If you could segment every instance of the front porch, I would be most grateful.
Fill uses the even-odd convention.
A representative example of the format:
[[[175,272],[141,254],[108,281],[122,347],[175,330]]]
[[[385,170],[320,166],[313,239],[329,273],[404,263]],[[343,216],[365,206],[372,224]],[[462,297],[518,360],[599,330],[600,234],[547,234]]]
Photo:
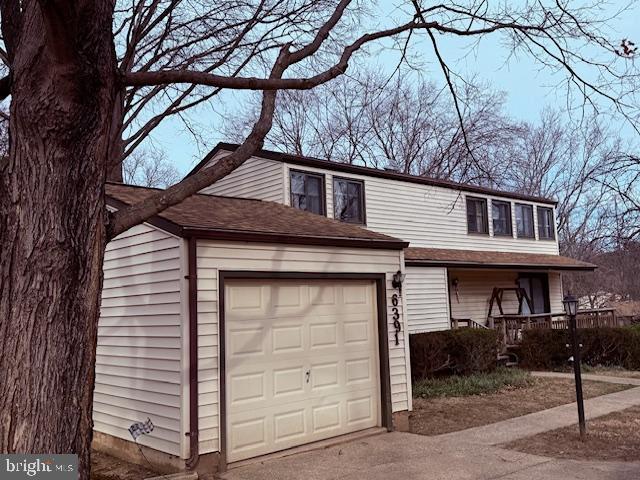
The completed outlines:
[[[457,328],[491,328],[500,331],[503,345],[517,345],[521,339],[523,330],[537,328],[565,328],[567,323],[564,315],[562,273],[568,271],[592,271],[596,266],[584,262],[557,255],[527,253],[417,248],[405,249],[406,283],[402,292],[406,295],[408,330],[410,334]],[[580,327],[616,324],[615,312],[610,311],[581,311],[580,318]]]
[[[488,317],[486,328],[493,328],[499,332],[499,341],[504,348],[517,346],[521,343],[523,331],[531,329],[568,329],[568,318],[564,312],[558,313],[543,313],[523,315],[519,314],[515,315],[511,314],[492,316]],[[620,325],[614,309],[580,309],[576,317],[577,328],[615,327]],[[464,326],[465,322],[456,321],[454,327],[452,321],[452,327],[457,328]],[[467,322],[467,326],[475,326],[468,324],[474,322]]]

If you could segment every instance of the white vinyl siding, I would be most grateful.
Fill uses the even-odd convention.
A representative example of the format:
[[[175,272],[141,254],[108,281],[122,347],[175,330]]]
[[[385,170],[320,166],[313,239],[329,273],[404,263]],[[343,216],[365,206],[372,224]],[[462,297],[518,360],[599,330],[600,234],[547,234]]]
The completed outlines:
[[[451,305],[451,317],[465,319],[469,318],[481,324],[486,324],[489,311],[490,298],[494,287],[501,288],[515,288],[519,272],[500,270],[460,270],[450,269],[449,274]],[[561,275],[557,272],[548,272],[549,284],[549,296],[551,313],[559,313],[563,311],[562,302],[562,292]],[[518,302],[514,291],[504,292],[502,304],[504,314],[518,314]],[[494,301],[493,314],[499,315],[499,309]],[[453,284],[457,278],[458,283],[457,292]]]
[[[218,360],[219,356],[218,315],[218,270],[227,270],[351,273],[385,273],[387,280],[388,327],[392,406],[393,411],[403,411],[409,409],[408,374],[407,359],[405,355],[405,341],[402,302],[399,307],[402,330],[399,345],[395,345],[391,311],[391,297],[395,291],[391,285],[392,276],[401,266],[402,252],[395,251],[348,249],[341,248],[219,242],[200,240],[197,247],[198,269],[199,390],[200,453],[219,451],[219,389]]]
[[[181,251],[182,240],[147,225],[139,225],[125,232],[107,245],[104,263],[104,285],[102,295],[101,315],[99,320],[93,417],[94,430],[130,441],[131,437],[127,429],[132,423],[151,419],[155,427],[154,431],[137,439],[140,444],[177,456],[186,457],[183,429],[182,384],[183,361],[182,328],[182,303],[183,277]]]
[[[417,333],[448,329],[450,327],[447,280],[447,269],[440,267],[407,267],[405,281],[403,287],[403,293],[406,297],[407,311],[407,326],[409,333]]]
[[[201,190],[202,193],[225,196],[256,199],[283,203],[283,196],[284,192],[283,185],[284,177],[282,164],[275,161],[252,157],[230,174],[212,185]],[[212,165],[224,155],[220,155],[208,164],[206,168]]]
[[[502,196],[470,193],[452,188],[425,185],[403,181],[334,171],[324,168],[310,167],[252,157],[236,171],[202,192],[275,201],[290,205],[289,170],[294,170],[325,174],[326,204],[326,215],[333,218],[333,176],[364,181],[366,228],[406,240],[414,247],[559,254],[557,240],[537,240],[537,214],[533,216],[535,238],[516,238],[516,202],[535,206],[550,207],[549,204],[510,199],[508,193]],[[500,235],[494,236],[490,207],[489,212],[489,235],[468,234],[467,229],[466,195],[486,199],[489,206],[492,199],[509,202],[511,206],[512,223],[514,232],[512,236]]]
[[[564,306],[562,302],[563,298],[562,276],[560,272],[549,272],[548,275],[549,289],[549,293],[550,305],[551,313],[560,313],[564,312]]]
[[[513,271],[479,270],[452,270],[449,273],[451,304],[451,317],[461,319],[471,319],[481,324],[486,324],[489,311],[489,304],[493,288],[515,288],[518,273]],[[515,292],[505,292],[502,304],[505,314],[518,313],[518,304]],[[499,315],[499,310],[496,303],[493,310],[494,315]],[[457,279],[457,289],[453,284]]]
[[[448,188],[424,185],[391,179],[349,174],[324,169],[286,164],[287,172],[291,169],[325,174],[327,191],[327,211],[329,216],[333,215],[333,176],[356,179],[364,181],[366,221],[366,228],[409,241],[412,247],[422,247],[452,249],[559,254],[557,241],[540,241],[536,239],[515,238],[515,236],[494,236],[491,218],[489,218],[489,235],[480,235],[467,232],[466,192]],[[469,193],[470,197],[487,199],[489,206],[491,198],[511,202],[512,224],[516,225],[515,210],[515,201],[507,197]],[[285,203],[289,204],[287,181],[283,183],[285,191]],[[534,214],[534,232],[537,232],[537,220]],[[517,202],[538,205],[534,202]]]

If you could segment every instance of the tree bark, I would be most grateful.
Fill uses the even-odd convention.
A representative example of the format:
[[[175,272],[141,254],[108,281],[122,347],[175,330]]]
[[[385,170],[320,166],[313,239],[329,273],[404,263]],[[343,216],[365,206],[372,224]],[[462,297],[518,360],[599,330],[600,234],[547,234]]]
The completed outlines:
[[[106,242],[105,230],[106,220],[104,191],[116,93],[116,64],[111,32],[111,4],[97,1],[70,6],[62,2],[26,2],[22,14],[20,41],[15,43],[12,72],[9,156],[0,160],[0,452],[78,453],[80,478],[89,479],[95,356],[102,281],[102,266]]]

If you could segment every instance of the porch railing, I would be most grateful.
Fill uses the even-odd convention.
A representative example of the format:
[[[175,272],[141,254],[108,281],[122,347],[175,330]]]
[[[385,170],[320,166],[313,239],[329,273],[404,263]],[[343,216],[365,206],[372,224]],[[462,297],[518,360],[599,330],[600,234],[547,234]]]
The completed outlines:
[[[457,318],[451,317],[451,329],[465,328],[482,329],[486,329],[490,327],[488,327],[480,323],[468,318]]]
[[[501,343],[506,347],[519,345],[522,339],[522,331],[530,329],[568,329],[568,320],[566,315],[563,311],[562,313],[547,313],[524,315],[504,315],[489,317],[488,323],[490,328],[496,329],[499,333]],[[590,309],[586,310],[579,310],[576,318],[577,328],[610,327],[619,325],[615,314],[615,309]]]

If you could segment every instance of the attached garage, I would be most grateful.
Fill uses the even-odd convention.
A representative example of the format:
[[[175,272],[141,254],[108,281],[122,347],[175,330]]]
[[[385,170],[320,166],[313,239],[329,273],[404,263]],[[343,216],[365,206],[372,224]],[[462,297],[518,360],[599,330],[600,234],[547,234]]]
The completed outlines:
[[[381,425],[380,371],[376,298],[376,283],[370,280],[314,279],[303,278],[297,279],[224,279],[224,320],[226,353],[225,374],[227,461],[232,462],[364,429]]]
[[[168,454],[168,461],[176,470],[204,465],[211,455],[220,470],[228,464],[374,427],[394,428],[394,423],[405,417],[410,406],[409,368],[404,315],[405,300],[391,282],[395,273],[403,270],[405,243],[391,237],[270,202],[196,195],[113,241],[108,248],[105,272],[106,295],[101,319],[99,344],[110,345],[98,351],[96,387],[96,446],[113,445],[116,437],[124,450],[130,445],[127,426],[150,417],[157,429],[137,441],[158,453]],[[151,190],[115,184],[108,187],[113,208],[145,198]],[[170,299],[172,317],[164,313]],[[118,376],[111,374],[115,361],[118,365]]]

